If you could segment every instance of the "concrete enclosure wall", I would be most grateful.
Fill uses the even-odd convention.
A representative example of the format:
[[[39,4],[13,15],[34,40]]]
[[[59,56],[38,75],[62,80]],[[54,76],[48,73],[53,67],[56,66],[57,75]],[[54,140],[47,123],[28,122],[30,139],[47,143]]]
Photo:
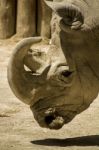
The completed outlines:
[[[11,37],[16,34],[19,37],[25,37],[36,36],[40,35],[46,38],[50,38],[50,22],[52,14],[51,9],[47,7],[43,0],[0,0],[0,39],[6,39]]]

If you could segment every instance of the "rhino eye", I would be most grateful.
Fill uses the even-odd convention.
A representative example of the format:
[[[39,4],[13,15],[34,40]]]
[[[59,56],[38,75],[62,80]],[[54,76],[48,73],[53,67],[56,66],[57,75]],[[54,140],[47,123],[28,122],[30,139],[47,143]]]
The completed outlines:
[[[67,77],[69,77],[72,73],[73,72],[67,71],[63,71],[62,74],[62,76]]]

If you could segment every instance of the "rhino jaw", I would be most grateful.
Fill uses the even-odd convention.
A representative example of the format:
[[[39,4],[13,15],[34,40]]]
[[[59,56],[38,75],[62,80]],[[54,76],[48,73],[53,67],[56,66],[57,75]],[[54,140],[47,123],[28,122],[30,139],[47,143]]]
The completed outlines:
[[[58,114],[57,113],[55,110],[55,108],[49,108],[42,111],[44,112],[40,111],[41,112],[36,111],[33,107],[35,106],[32,106],[31,109],[33,112],[35,118],[41,127],[57,130],[61,128],[62,128],[63,124],[64,126],[65,121],[63,116],[61,116]]]

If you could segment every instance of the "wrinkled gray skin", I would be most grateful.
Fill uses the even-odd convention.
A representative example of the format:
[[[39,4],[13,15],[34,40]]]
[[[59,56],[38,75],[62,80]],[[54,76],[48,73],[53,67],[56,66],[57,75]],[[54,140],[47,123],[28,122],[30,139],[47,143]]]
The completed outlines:
[[[51,24],[52,32],[51,44],[46,47],[47,50],[43,49],[38,49],[30,48],[32,44],[41,40],[40,38],[29,38],[25,39],[16,45],[15,49],[8,67],[8,80],[12,90],[19,99],[25,103],[30,105],[30,107],[33,112],[35,118],[40,125],[40,126],[52,129],[59,129],[65,124],[69,122],[78,114],[87,109],[92,102],[97,97],[99,89],[99,0],[57,0],[52,2],[46,0],[47,5],[52,8],[54,12],[53,15]],[[28,67],[31,71],[25,71],[24,64]]]

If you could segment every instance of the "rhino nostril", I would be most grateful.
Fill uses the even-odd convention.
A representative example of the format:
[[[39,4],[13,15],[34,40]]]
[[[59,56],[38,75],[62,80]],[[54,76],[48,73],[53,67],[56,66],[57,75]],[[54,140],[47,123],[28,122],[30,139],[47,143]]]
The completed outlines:
[[[73,72],[67,71],[63,71],[62,74],[64,77],[69,77],[72,73]]]
[[[64,126],[64,121],[63,117],[57,116],[57,117],[50,115],[51,116],[46,116],[45,119],[46,125],[47,123],[48,128],[53,129],[57,129],[55,130],[62,128],[63,124]]]
[[[48,116],[46,116],[45,119],[46,124],[48,124],[48,125],[53,122],[53,120],[56,118],[52,115]]]

